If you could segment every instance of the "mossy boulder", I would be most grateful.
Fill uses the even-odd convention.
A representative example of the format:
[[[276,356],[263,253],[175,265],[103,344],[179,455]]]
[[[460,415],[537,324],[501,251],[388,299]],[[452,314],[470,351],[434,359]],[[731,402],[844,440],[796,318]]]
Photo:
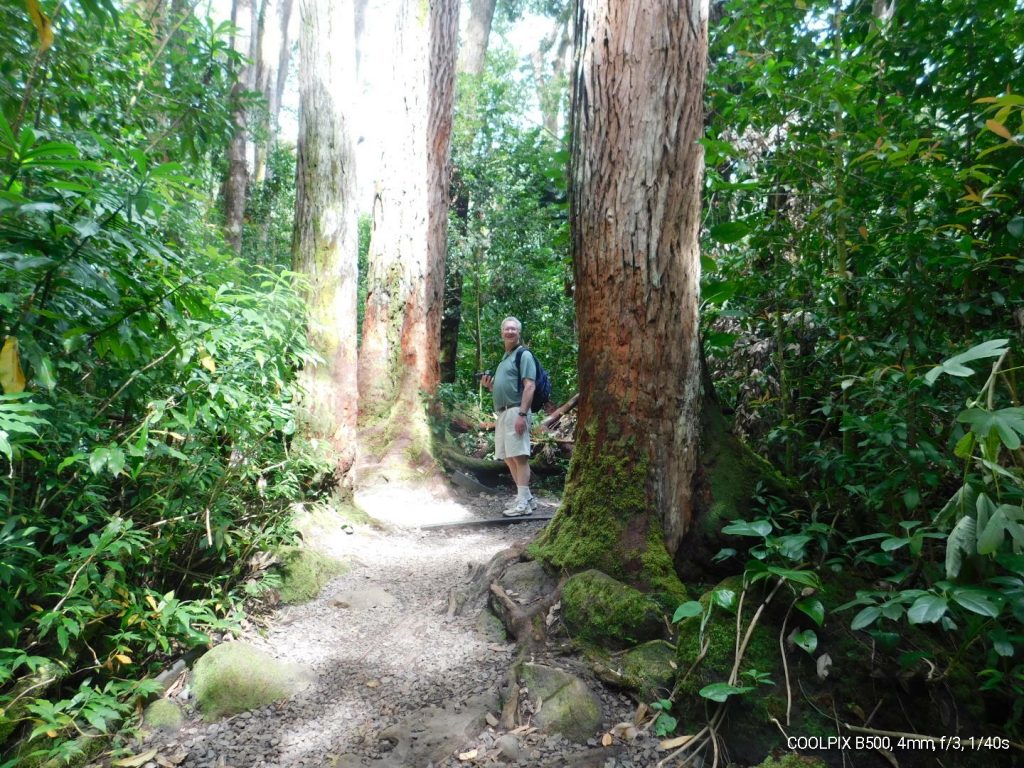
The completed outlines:
[[[668,697],[673,687],[677,666],[675,662],[676,651],[673,645],[663,640],[653,640],[629,649],[623,653],[615,655],[593,651],[587,654],[592,668],[602,681],[635,694],[637,700],[647,702]]]
[[[302,603],[315,598],[330,579],[346,573],[349,568],[347,564],[313,549],[301,547],[284,548],[279,554],[283,579],[280,591],[281,601],[288,604]]]
[[[574,742],[583,743],[592,738],[601,727],[602,715],[600,700],[580,679],[561,670],[539,664],[523,663],[519,671],[520,682],[527,688],[530,699],[540,705],[533,723],[546,733],[558,733]]]
[[[185,721],[181,708],[174,702],[164,698],[159,698],[149,704],[146,708],[143,715],[143,726],[148,729],[174,732],[180,729]]]
[[[290,696],[304,687],[308,680],[297,665],[280,662],[261,650],[245,643],[237,642],[218,645],[198,659],[192,672],[191,688],[205,719],[209,721],[259,707]]]
[[[642,642],[660,638],[665,634],[665,625],[659,605],[638,590],[620,582],[599,571],[591,569],[575,575],[566,582],[561,597],[562,619],[568,631],[576,638],[584,643],[612,649],[623,649]]]

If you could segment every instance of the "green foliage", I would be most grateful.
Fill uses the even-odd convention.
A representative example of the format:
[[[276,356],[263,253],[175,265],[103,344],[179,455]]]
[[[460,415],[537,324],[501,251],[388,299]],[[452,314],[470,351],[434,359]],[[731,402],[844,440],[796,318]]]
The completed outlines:
[[[1024,61],[1003,53],[1024,43],[1024,21],[1011,3],[926,2],[896,6],[892,20],[876,19],[869,4],[729,1],[712,29],[706,195],[707,229],[703,250],[705,338],[720,395],[734,411],[736,429],[806,489],[808,515],[775,514],[729,526],[752,546],[754,572],[766,580],[787,571],[803,572],[801,549],[816,553],[827,568],[852,570],[865,577],[865,588],[843,607],[824,598],[798,609],[813,618],[841,608],[886,651],[921,658],[902,625],[937,636],[928,653],[940,674],[981,675],[992,712],[1007,711],[1009,721],[989,724],[1019,732],[1021,720],[1021,555],[1024,542],[1021,442],[1024,429],[1017,379],[1019,318],[1024,308],[1024,207],[1023,98],[1006,87],[1024,77]],[[997,370],[979,391],[970,378],[994,362]]]
[[[514,76],[514,57],[501,51],[489,54],[487,70],[480,78],[460,77],[452,150],[456,173],[453,183],[456,210],[450,221],[448,275],[449,294],[457,281],[461,292],[461,314],[456,386],[461,399],[469,400],[480,395],[472,373],[495,367],[501,355],[500,322],[510,314],[522,320],[524,340],[532,347],[553,379],[553,402],[560,403],[575,391],[575,345],[573,300],[566,288],[572,278],[568,255],[568,213],[565,178],[567,155],[560,144],[537,128],[524,127],[521,117],[527,110],[525,92]]]
[[[191,15],[161,29],[129,10],[85,2],[63,4],[54,25],[55,47],[37,59],[32,27],[18,4],[0,6],[0,37],[6,54],[0,77],[0,338],[11,341],[0,367],[0,468],[0,708],[17,721],[0,748],[8,752],[16,739],[29,740],[22,750],[62,759],[76,750],[82,729],[104,732],[134,712],[135,699],[154,688],[147,676],[184,651],[237,626],[252,556],[293,538],[284,513],[326,465],[293,447],[295,371],[311,353],[305,342],[304,307],[292,274],[278,269],[254,268],[221,252],[208,188],[210,154],[220,150],[231,131],[227,99],[239,58],[228,48],[228,28]],[[54,670],[30,690],[17,693],[33,675]]]

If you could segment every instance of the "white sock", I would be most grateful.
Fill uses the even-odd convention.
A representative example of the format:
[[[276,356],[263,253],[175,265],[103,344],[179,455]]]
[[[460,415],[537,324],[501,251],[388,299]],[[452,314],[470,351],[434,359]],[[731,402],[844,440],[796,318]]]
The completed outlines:
[[[528,501],[532,497],[529,486],[517,486],[517,501]]]

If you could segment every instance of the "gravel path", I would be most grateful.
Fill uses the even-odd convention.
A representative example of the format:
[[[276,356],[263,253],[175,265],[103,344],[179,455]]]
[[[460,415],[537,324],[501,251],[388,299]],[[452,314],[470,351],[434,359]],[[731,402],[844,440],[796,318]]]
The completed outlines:
[[[499,692],[516,649],[483,620],[475,605],[458,617],[448,617],[449,593],[467,584],[470,568],[515,543],[535,537],[544,522],[494,526],[423,530],[404,528],[324,531],[316,545],[353,563],[349,573],[332,581],[316,601],[277,610],[265,631],[245,638],[278,658],[297,662],[312,674],[309,687],[289,700],[212,724],[204,724],[187,705],[187,725],[175,735],[154,735],[145,746],[160,749],[148,766],[175,764],[190,768],[409,766],[413,768],[492,765],[646,768],[655,764],[655,741],[644,734],[628,745],[600,747],[601,732],[583,746],[527,728],[506,735],[493,725],[500,710]],[[499,517],[504,499],[391,491],[368,502],[398,518],[413,516],[421,523],[450,519],[470,520]],[[606,729],[631,717],[636,705],[620,694],[600,688]],[[568,656],[543,660],[578,673],[580,665]]]

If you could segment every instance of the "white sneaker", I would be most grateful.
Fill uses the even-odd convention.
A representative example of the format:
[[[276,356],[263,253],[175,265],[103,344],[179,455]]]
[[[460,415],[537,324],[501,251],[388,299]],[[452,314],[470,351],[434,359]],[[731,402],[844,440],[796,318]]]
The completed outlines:
[[[530,514],[531,510],[530,502],[527,500],[517,500],[513,506],[503,511],[503,516],[508,517],[515,517],[524,516]]]
[[[531,497],[528,501],[529,508],[531,512],[536,512],[539,506],[539,500],[535,497],[531,496]]]

